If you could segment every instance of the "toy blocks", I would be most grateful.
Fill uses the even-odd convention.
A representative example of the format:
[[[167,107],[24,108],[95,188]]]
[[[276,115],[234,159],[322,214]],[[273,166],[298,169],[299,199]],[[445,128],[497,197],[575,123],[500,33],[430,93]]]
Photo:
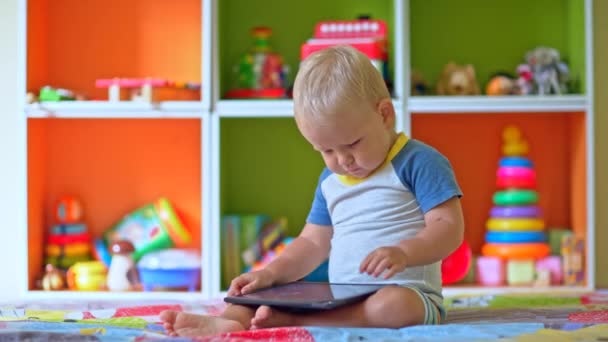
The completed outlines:
[[[507,281],[509,285],[529,285],[533,283],[535,278],[535,264],[533,259],[524,259],[518,260],[512,259],[507,262]]]

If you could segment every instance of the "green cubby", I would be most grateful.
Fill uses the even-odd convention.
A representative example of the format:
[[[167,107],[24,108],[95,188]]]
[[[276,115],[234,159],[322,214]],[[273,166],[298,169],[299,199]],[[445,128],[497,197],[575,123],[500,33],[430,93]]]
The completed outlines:
[[[219,21],[219,44],[220,98],[230,89],[233,78],[233,68],[238,62],[240,57],[252,46],[253,40],[250,34],[251,28],[258,26],[268,26],[274,31],[269,41],[274,51],[282,55],[285,61],[290,67],[288,78],[291,85],[297,71],[300,60],[300,46],[312,37],[315,25],[320,21],[337,20],[350,20],[355,19],[361,15],[368,15],[373,19],[380,19],[386,22],[389,33],[389,73],[393,80],[394,54],[394,3],[390,0],[345,0],[325,1],[321,0],[301,1],[264,0],[255,2],[244,0],[224,0],[218,3]]]
[[[458,1],[444,0],[410,0],[410,30],[411,68],[420,71],[429,84],[434,85],[438,78],[444,65],[451,61],[461,64],[473,64],[482,90],[492,74],[499,71],[505,71],[515,74],[515,68],[524,61],[524,56],[526,52],[538,46],[549,46],[559,50],[562,60],[567,61],[574,84],[574,93],[584,93],[585,77],[585,63],[584,0],[523,0],[501,1],[467,0]]]
[[[266,214],[273,218],[284,216],[288,218],[288,234],[294,236],[299,233],[304,224],[312,202],[318,178],[324,166],[322,158],[300,134],[292,118],[223,118],[220,123],[221,147],[220,165],[221,169],[220,186],[221,215],[232,214]]]

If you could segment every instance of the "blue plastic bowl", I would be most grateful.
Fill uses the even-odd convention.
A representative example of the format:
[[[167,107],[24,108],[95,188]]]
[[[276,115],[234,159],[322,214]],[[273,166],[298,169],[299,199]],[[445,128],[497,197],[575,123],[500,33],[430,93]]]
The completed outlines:
[[[157,287],[174,288],[187,287],[190,292],[196,291],[200,284],[201,276],[201,268],[189,269],[160,269],[138,268],[141,283],[142,283],[144,291],[151,291]]]

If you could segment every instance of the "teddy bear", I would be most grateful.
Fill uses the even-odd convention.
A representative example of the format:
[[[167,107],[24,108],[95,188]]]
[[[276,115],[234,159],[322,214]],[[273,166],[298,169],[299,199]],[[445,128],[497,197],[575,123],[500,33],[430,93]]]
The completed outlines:
[[[450,61],[444,68],[437,83],[436,90],[437,95],[480,95],[480,89],[476,79],[474,67],[470,64],[466,65],[460,65]]]

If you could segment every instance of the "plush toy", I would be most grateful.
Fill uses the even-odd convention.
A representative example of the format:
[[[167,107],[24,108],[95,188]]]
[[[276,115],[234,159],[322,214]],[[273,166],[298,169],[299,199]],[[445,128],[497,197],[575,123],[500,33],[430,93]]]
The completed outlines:
[[[437,83],[437,95],[479,95],[480,93],[479,87],[475,75],[474,67],[470,64],[463,66],[450,62],[445,66]]]
[[[411,95],[415,96],[424,95],[429,95],[430,91],[428,84],[421,73],[418,71],[413,69],[411,72]]]
[[[538,95],[555,94],[561,94],[567,92],[566,84],[569,72],[567,65],[561,61],[559,52],[555,49],[541,46],[529,52],[524,56],[529,67],[533,77]]]

